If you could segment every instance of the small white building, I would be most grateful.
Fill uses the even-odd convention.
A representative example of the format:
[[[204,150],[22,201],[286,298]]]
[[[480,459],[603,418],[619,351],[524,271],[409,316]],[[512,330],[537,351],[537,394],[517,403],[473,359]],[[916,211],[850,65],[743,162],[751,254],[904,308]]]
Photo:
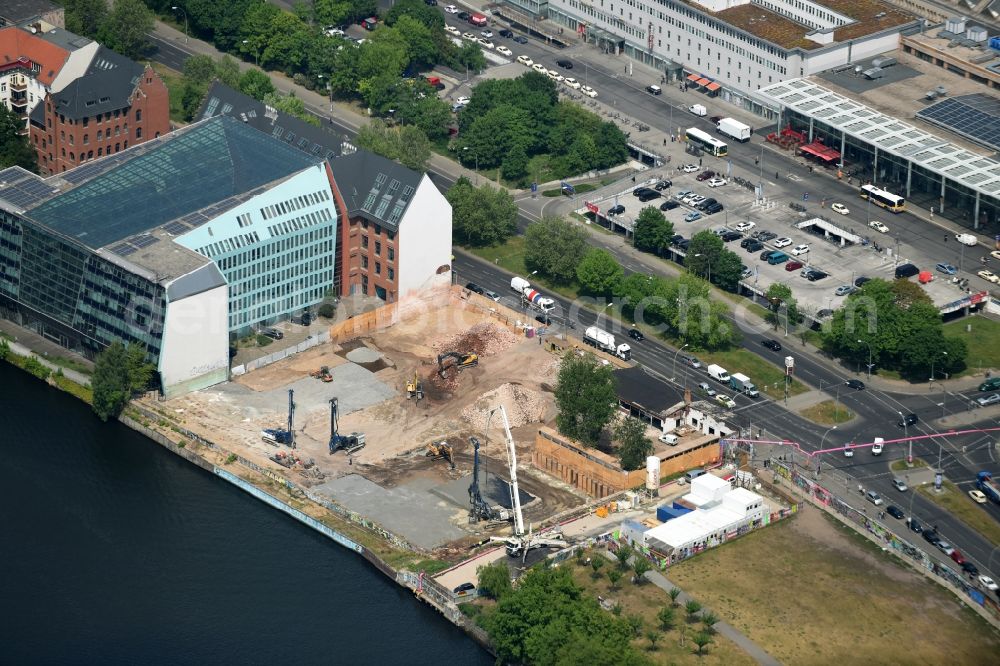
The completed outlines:
[[[643,535],[643,545],[652,550],[669,556],[671,560],[684,558],[695,552],[716,546],[750,528],[759,526],[768,514],[768,507],[762,496],[742,488],[732,489],[729,482],[707,473],[691,482],[692,491],[682,499],[699,508],[646,531]]]

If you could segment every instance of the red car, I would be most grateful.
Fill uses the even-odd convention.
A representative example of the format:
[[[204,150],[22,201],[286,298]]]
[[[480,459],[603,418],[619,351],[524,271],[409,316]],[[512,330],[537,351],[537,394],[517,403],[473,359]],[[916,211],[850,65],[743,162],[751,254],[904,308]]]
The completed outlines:
[[[716,176],[715,171],[707,170],[696,176],[696,180],[701,181],[708,180]]]
[[[961,564],[965,563],[965,559],[959,550],[955,549],[950,555],[951,559],[957,564],[961,565]]]
[[[798,261],[790,261],[785,264],[785,270],[790,272],[799,269],[803,267],[802,263]]]

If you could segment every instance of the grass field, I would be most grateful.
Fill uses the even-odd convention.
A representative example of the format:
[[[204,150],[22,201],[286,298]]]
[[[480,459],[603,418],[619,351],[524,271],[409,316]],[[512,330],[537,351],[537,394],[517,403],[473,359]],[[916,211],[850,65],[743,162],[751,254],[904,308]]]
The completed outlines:
[[[691,640],[692,636],[703,628],[701,623],[687,625],[683,606],[675,609],[676,627],[662,632],[656,619],[658,611],[672,602],[665,591],[649,582],[637,586],[630,582],[630,571],[624,574],[618,584],[618,589],[611,590],[607,570],[619,568],[617,562],[607,561],[600,571],[600,576],[595,580],[590,567],[583,567],[571,560],[562,566],[571,567],[575,581],[590,595],[616,601],[622,608],[621,617],[639,614],[643,619],[642,637],[635,639],[632,643],[655,664],[702,664],[750,665],[755,662],[726,638],[716,633],[701,657],[695,655],[695,646]],[[656,630],[660,637],[654,650],[650,650],[650,642],[645,636],[645,631]],[[682,629],[685,633],[684,646],[680,645]],[[589,552],[589,557],[602,557],[594,552]]]
[[[827,400],[800,411],[799,414],[803,417],[820,425],[831,426],[847,422],[854,418],[854,413],[841,403],[831,400]]]
[[[897,471],[904,472],[910,469],[905,459],[894,460],[890,465],[890,469],[893,471]],[[915,457],[913,463],[913,468],[925,467],[929,466],[925,460]]]
[[[950,593],[883,553],[880,548],[814,508],[808,507],[793,517],[669,568],[667,577],[757,643],[779,661],[788,664],[956,664],[977,663],[1000,647],[1000,634]]]
[[[959,338],[965,340],[968,350],[968,355],[966,360],[967,370],[959,375],[981,370],[1000,368],[1000,322],[982,317],[966,317],[943,325],[945,336]],[[966,326],[971,326],[971,332],[966,332]]]
[[[724,367],[731,372],[740,372],[749,376],[757,386],[759,390],[774,398],[784,397],[784,374],[782,369],[776,365],[744,349],[733,349],[728,351],[710,352],[697,352],[697,357],[705,364],[715,363]],[[789,386],[789,396],[796,395],[808,390],[807,386],[796,380],[792,380]]]
[[[466,247],[465,249],[481,258],[491,262],[518,276],[527,277],[533,285],[538,285],[544,290],[550,290],[570,299],[575,299],[579,297],[577,285],[553,285],[540,276],[530,276],[524,262],[526,237],[517,234],[501,245],[480,248]]]
[[[991,543],[1000,544],[1000,525],[988,514],[986,510],[975,503],[968,495],[966,491],[960,488],[950,481],[944,480],[941,493],[934,492],[933,485],[920,486],[919,492],[948,511],[972,529],[978,532]]]

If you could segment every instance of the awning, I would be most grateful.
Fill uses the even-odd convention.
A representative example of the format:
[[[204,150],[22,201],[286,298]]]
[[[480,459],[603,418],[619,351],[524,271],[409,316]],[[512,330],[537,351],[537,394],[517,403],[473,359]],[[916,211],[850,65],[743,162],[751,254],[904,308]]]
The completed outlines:
[[[703,86],[707,86],[707,85],[712,82],[708,79],[706,78],[700,78],[697,82],[698,85]]]
[[[712,82],[707,85],[707,89],[710,91],[715,91],[721,88],[721,85],[715,82]]]
[[[826,146],[821,143],[814,141],[813,143],[801,146],[800,152],[812,155],[826,162],[831,162],[840,159],[840,152],[832,148]]]
[[[688,81],[697,81],[700,77],[701,79],[700,75],[696,74],[689,74],[687,78]]]

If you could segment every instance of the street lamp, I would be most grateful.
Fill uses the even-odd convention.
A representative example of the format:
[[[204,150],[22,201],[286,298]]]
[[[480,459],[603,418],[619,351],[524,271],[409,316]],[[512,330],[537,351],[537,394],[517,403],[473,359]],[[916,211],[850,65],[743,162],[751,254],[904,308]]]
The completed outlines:
[[[685,343],[682,347],[676,350],[673,358],[672,371],[672,375],[671,379],[673,382],[676,378],[676,360],[679,352],[688,346],[688,343]]]
[[[867,365],[868,373],[868,378],[871,382],[872,357],[872,350],[871,343],[860,339],[856,341],[859,343],[866,344],[868,347],[869,354],[868,367]]]
[[[478,173],[479,169],[478,162],[478,151],[473,151],[474,158],[476,167],[476,177],[475,182],[478,186]],[[467,146],[463,147],[463,152],[468,151],[470,147]]]
[[[929,381],[929,389],[930,391],[931,384],[934,380],[935,375],[934,368],[935,356],[932,356],[931,363],[931,371]],[[945,351],[940,351],[941,355],[947,356],[949,354]]]
[[[254,49],[253,52],[255,60],[255,66],[259,66],[257,51],[258,50]],[[247,45],[248,50],[249,48],[249,40],[244,39],[243,41],[242,39],[242,44]]]
[[[174,12],[179,11],[183,13],[185,22],[185,43],[189,42],[188,21],[188,17],[185,10],[178,6],[172,6],[171,8]]]
[[[711,261],[707,256],[700,253],[697,253],[693,256],[698,257],[705,257],[707,260],[707,281],[711,283]]]
[[[821,452],[824,444],[826,438],[830,432],[837,429],[838,425],[834,425],[828,428],[822,437],[819,448]],[[817,458],[817,477],[821,471],[821,459]],[[819,452],[817,455],[822,455]]]
[[[900,420],[903,425],[904,429],[904,437],[907,441],[908,445],[908,450],[907,463],[912,466],[913,461],[912,448],[912,440],[909,439],[908,434],[908,426],[906,418],[901,411],[897,411],[900,416]]]

